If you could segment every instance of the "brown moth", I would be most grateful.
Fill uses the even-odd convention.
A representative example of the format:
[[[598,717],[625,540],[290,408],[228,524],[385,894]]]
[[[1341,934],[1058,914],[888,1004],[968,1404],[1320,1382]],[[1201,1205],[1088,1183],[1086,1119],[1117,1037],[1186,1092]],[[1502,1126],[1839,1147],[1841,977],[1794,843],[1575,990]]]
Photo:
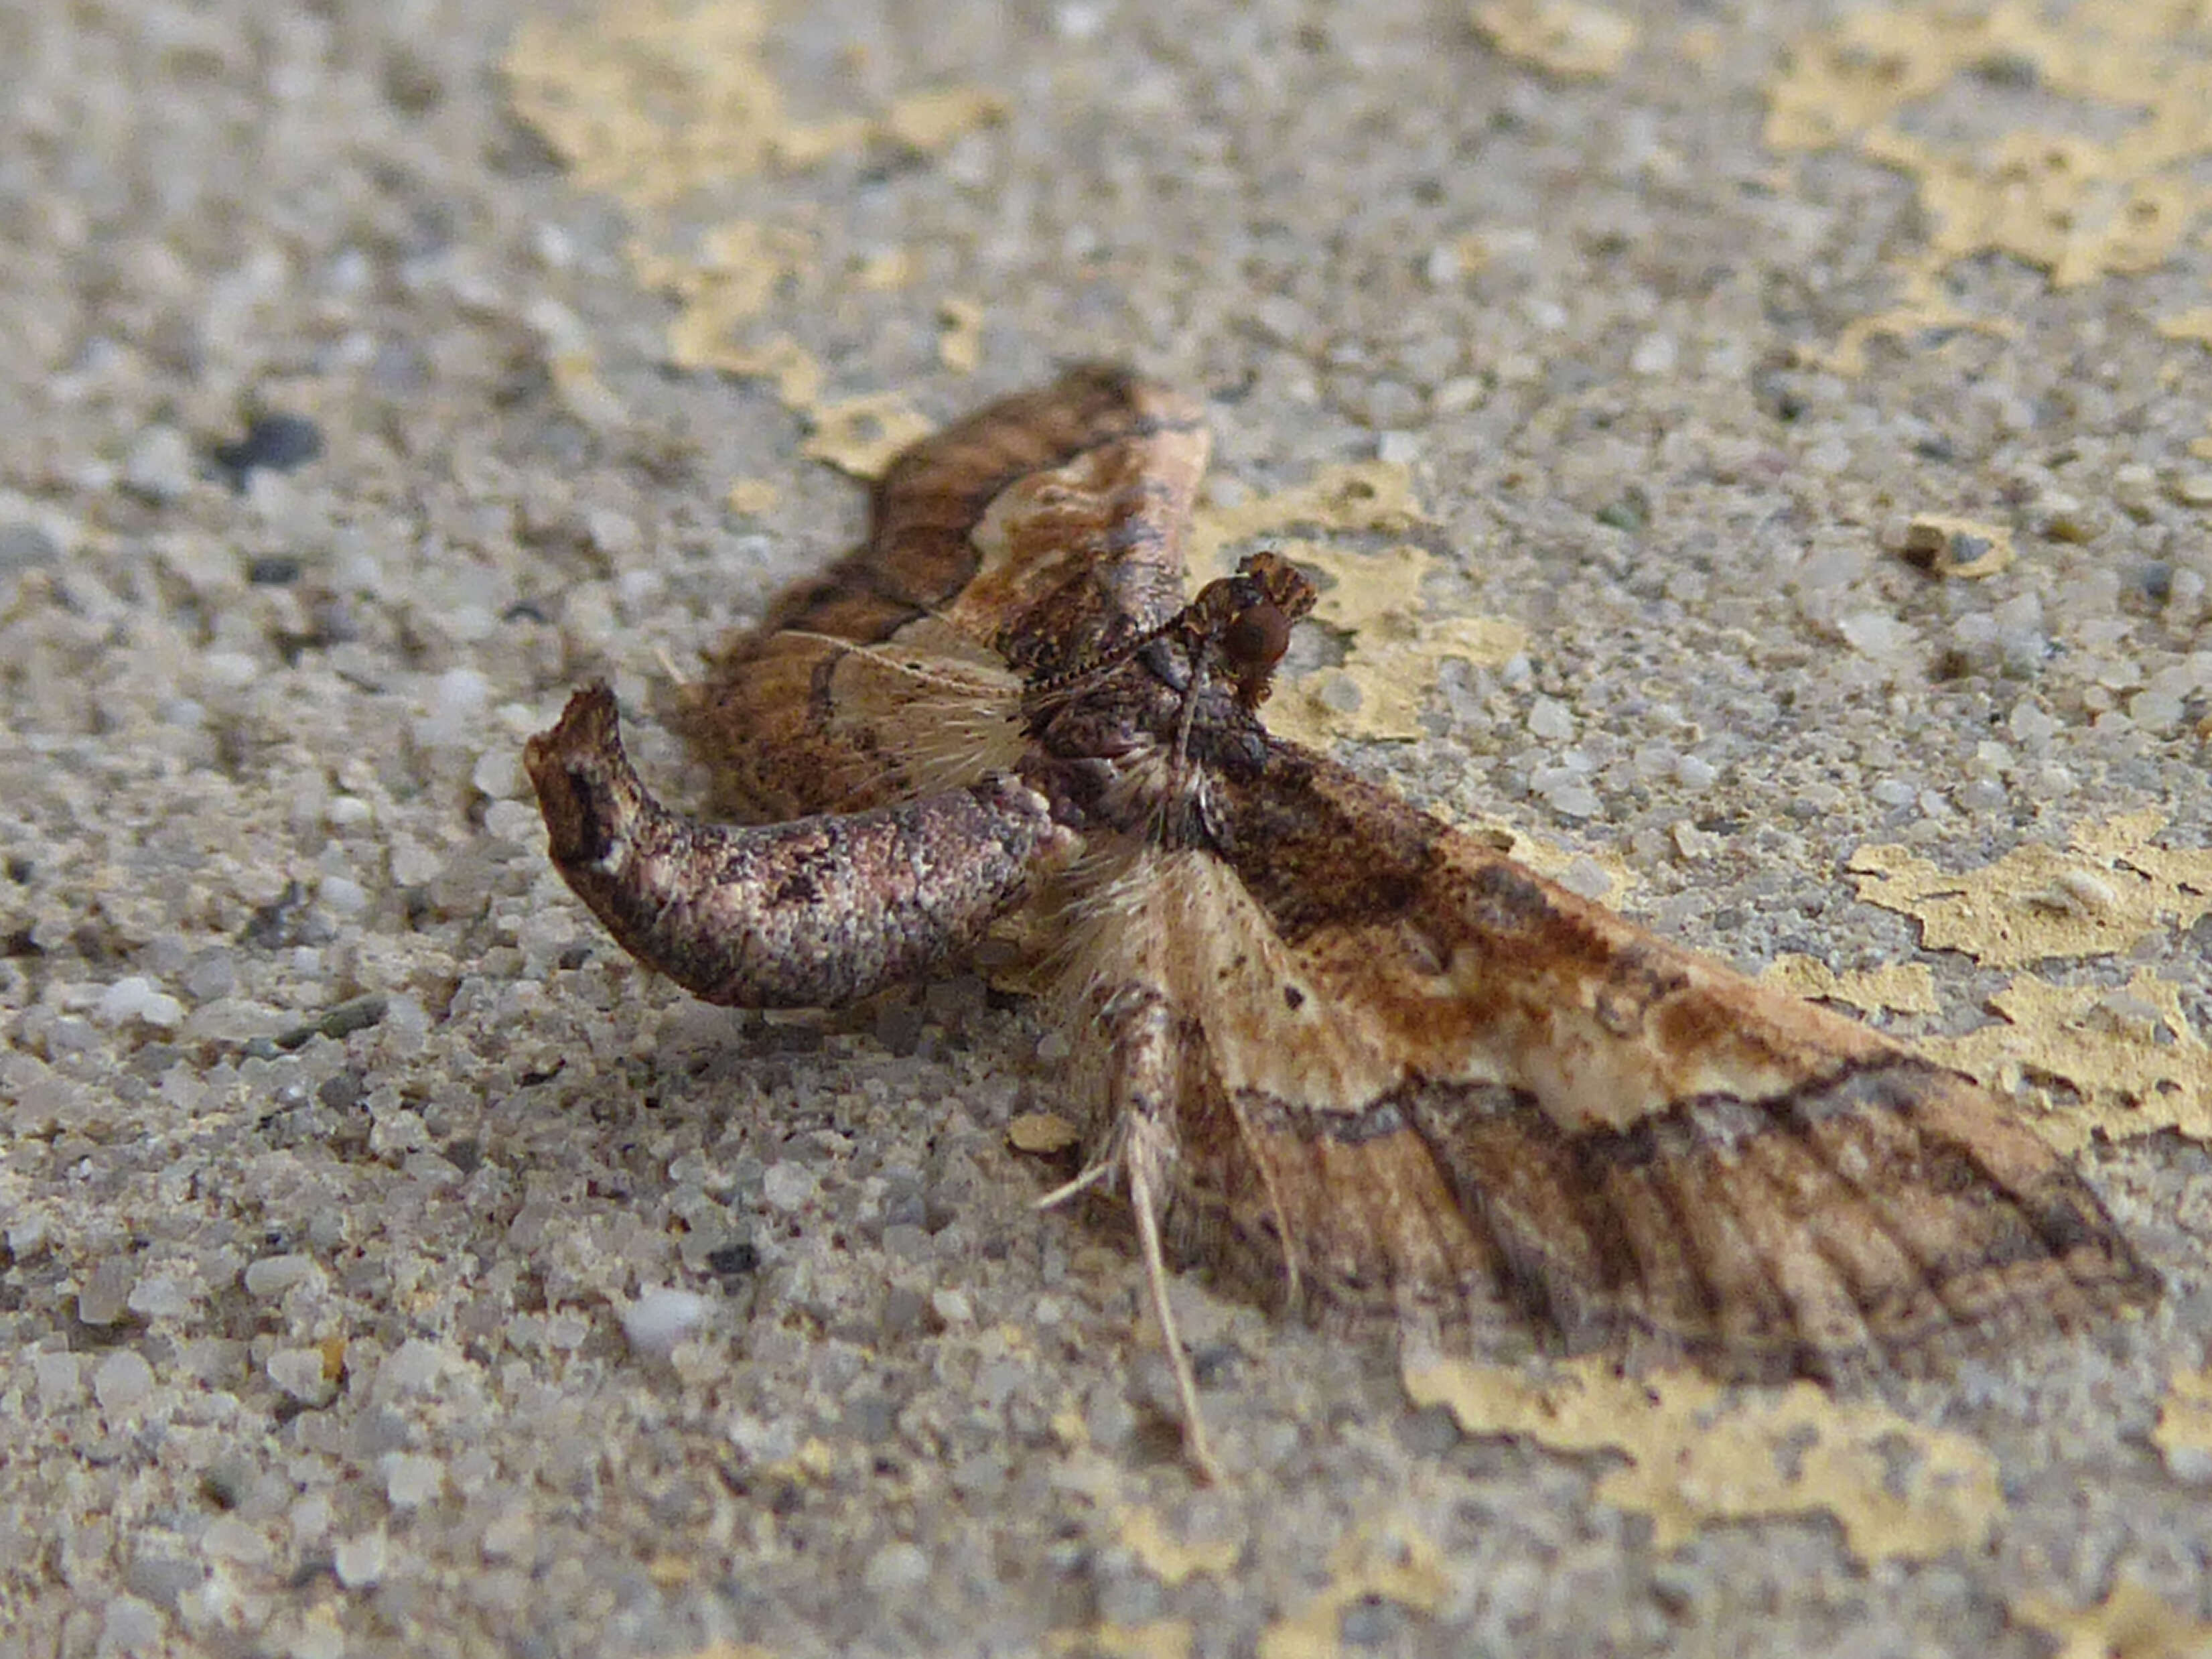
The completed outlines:
[[[1210,1471],[1195,1384],[1164,1294],[1170,1254],[1285,1286],[1288,1301],[1381,1304],[1415,1327],[1510,1312],[1578,1351],[1608,1343],[1744,1380],[1834,1379],[2079,1325],[2155,1298],[2160,1286],[2078,1175],[1984,1090],[1859,1024],[1758,983],[1622,921],[1322,756],[1267,733],[1258,711],[1312,587],[1289,563],[1263,552],[1187,600],[1180,543],[1209,447],[1197,404],[1121,370],[1090,367],[990,407],[903,453],[876,488],[871,538],[720,659],[690,702],[691,738],[766,824],[732,829],[675,816],[645,792],[622,751],[609,690],[588,688],[526,752],[561,873],[629,951],[709,1001],[753,1007],[838,1005],[939,969],[1024,903],[1056,939],[1057,1021],[1077,1043],[1073,1092],[1091,1161],[1066,1194],[1106,1177],[1125,1185],[1196,1466]]]

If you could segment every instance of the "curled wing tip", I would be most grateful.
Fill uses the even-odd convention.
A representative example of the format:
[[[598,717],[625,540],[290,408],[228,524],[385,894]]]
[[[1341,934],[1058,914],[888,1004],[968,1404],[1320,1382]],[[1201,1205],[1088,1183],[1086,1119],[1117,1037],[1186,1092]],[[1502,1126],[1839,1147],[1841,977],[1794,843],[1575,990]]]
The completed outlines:
[[[562,868],[603,859],[638,809],[640,787],[621,744],[616,702],[610,684],[599,679],[573,694],[555,726],[528,739],[524,750],[525,767],[539,799],[554,861]]]

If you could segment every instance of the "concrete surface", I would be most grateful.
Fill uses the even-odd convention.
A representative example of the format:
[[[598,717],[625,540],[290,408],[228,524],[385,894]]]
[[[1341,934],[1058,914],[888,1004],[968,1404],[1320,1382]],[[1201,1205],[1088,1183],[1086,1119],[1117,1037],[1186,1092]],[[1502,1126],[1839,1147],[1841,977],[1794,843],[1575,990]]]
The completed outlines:
[[[2081,5],[2049,26],[1940,9],[1661,0],[1631,11],[1432,3],[580,5],[147,3],[0,7],[0,1654],[1893,1654],[2188,1653],[2212,1640],[2202,1030],[2208,981],[2186,855],[2140,927],[2038,963],[1923,946],[1911,915],[1861,901],[1846,866],[1871,844],[1968,872],[2155,807],[2143,847],[2203,848],[2212,370],[2203,343],[2207,40],[2199,9]],[[2083,1163],[2173,1290],[2140,1326],[1881,1394],[1894,1491],[1940,1443],[1984,1483],[1934,1544],[1781,1437],[1753,1443],[1796,1497],[1736,1508],[1681,1469],[1678,1535],[1611,1481],[1651,1455],[1639,1419],[1608,1449],[1567,1449],[1411,1403],[1386,1332],[1316,1332],[1182,1282],[1229,1486],[1191,1485],[1121,1214],[1030,1212],[1066,1167],[1008,1147],[1007,1121],[1051,1104],[1054,1034],[973,979],[842,1016],[769,1022],[702,1009],[632,970],[546,869],[515,752],[581,677],[614,675],[647,768],[682,799],[706,793],[650,712],[716,636],[851,542],[879,444],[1087,355],[1127,358],[1211,398],[1224,509],[1356,460],[1403,466],[1427,520],[1408,536],[1340,535],[1337,556],[1419,546],[1426,615],[1511,618],[1528,643],[1498,664],[1413,653],[1420,736],[1340,752],[1444,811],[1509,823],[1661,929],[1756,969],[1794,951],[1838,970],[1923,965],[1935,1011],[1872,1016],[1939,1040],[1996,1023],[1986,1000],[2033,973],[2062,1012],[2027,1038],[2023,1111],[2100,1113]],[[1970,520],[2014,556],[1988,576],[1932,576],[1899,555],[1917,514]],[[2118,856],[2039,902],[2095,916],[2151,878]],[[1324,678],[1360,645],[1324,630],[1291,665]]]

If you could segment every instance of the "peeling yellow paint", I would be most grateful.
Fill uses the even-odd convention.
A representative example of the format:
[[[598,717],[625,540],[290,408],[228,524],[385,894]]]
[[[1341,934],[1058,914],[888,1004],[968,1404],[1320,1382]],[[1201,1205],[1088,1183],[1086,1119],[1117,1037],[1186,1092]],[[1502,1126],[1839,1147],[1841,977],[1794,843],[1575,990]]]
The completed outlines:
[[[1006,101],[998,94],[972,87],[955,86],[908,94],[895,99],[881,124],[882,134],[908,149],[927,154],[939,151],[972,131],[1003,122],[1009,110]]]
[[[887,292],[904,288],[914,280],[917,265],[911,250],[901,246],[873,252],[860,260],[854,269],[854,280],[858,287],[869,291]]]
[[[599,374],[596,354],[587,349],[553,353],[548,363],[552,387],[562,407],[582,425],[599,432],[618,428],[627,418],[625,406]]]
[[[1934,514],[1921,514],[1914,516],[1905,532],[1903,551],[1905,557],[1936,577],[1956,580],[1973,580],[1989,577],[2011,566],[2016,556],[2010,530],[1983,521]]]
[[[1434,559],[1423,549],[1404,544],[1372,554],[1341,551],[1313,543],[1279,542],[1277,550],[1305,568],[1329,579],[1315,609],[1314,620],[1347,636],[1344,662],[1282,686],[1267,710],[1270,727],[1288,738],[1319,744],[1338,737],[1409,741],[1425,734],[1419,719],[1443,659],[1455,658],[1486,666],[1499,666],[1527,647],[1527,630],[1510,619],[1481,616],[1433,618],[1425,616],[1419,587]]]
[[[1964,316],[1941,296],[1939,274],[1960,259],[1995,252],[2042,268],[2058,288],[2080,285],[2106,273],[2141,272],[2166,263],[2212,202],[2212,190],[2197,175],[2212,149],[2212,22],[2195,0],[2087,0],[2065,9],[2000,0],[1977,7],[1869,6],[1794,44],[1786,71],[1770,87],[1765,141],[1778,150],[1802,150],[1847,144],[1915,181],[1929,245],[1899,270],[1900,303],[1853,325],[1820,360],[1843,374],[1861,372],[1868,338],[1948,325],[2003,330],[2002,321]],[[2100,139],[2070,130],[2018,128],[1982,143],[1923,137],[1912,118],[1920,108],[1955,88],[1970,96],[1997,69],[2048,99],[2070,100],[2112,135]]]
[[[787,336],[777,335],[758,348],[723,349],[708,366],[734,375],[767,380],[774,385],[779,400],[788,409],[805,416],[819,402],[827,376],[818,360]]]
[[[2163,928],[2186,929],[2212,909],[2212,852],[2163,849],[2150,844],[2165,816],[2154,807],[2076,830],[2070,854],[2039,842],[2024,845],[1980,871],[1949,874],[1902,846],[1863,847],[1850,860],[1861,899],[1918,919],[1926,948],[1960,950],[1991,966],[2018,967],[2051,958],[2123,953]]]
[[[1788,953],[1775,959],[1760,976],[1761,981],[1802,998],[1840,1002],[1868,1012],[1889,1012],[1930,1015],[1941,1012],[1931,970],[1923,964],[1887,964],[1873,969],[1838,972],[1815,958]]]
[[[813,431],[802,447],[803,455],[826,462],[857,477],[873,481],[898,453],[933,430],[933,422],[913,409],[901,392],[888,392],[853,397],[833,404],[817,404],[806,411],[813,424]]]
[[[1029,1112],[1018,1115],[1007,1125],[1006,1139],[1013,1150],[1033,1155],[1054,1156],[1079,1144],[1083,1136],[1074,1124],[1055,1114],[1046,1112]]]
[[[1187,1620],[1163,1619],[1129,1626],[1106,1621],[1082,1631],[1054,1632],[1048,1638],[1048,1647],[1055,1654],[1097,1656],[1099,1659],[1188,1659],[1194,1648],[1194,1630]]]
[[[2176,1610],[2155,1593],[2127,1579],[2121,1579],[2102,1601],[2089,1608],[2074,1609],[2035,1595],[2012,1605],[2010,1611],[2021,1620],[2058,1639],[2060,1644],[2053,1659],[2212,1659],[2212,1625],[2197,1621]]]
[[[698,237],[696,252],[674,256],[634,235],[624,246],[637,281],[678,301],[680,309],[665,331],[665,345],[670,362],[683,368],[730,369],[724,355],[735,349],[744,326],[763,313],[784,278],[811,264],[815,254],[814,239],[800,231],[735,219],[715,225]]]
[[[961,85],[896,94],[880,115],[845,112],[811,125],[793,118],[764,53],[770,9],[760,0],[611,0],[580,22],[527,18],[515,33],[503,66],[515,112],[545,138],[582,186],[612,195],[634,210],[654,212],[773,165],[801,169],[879,140],[930,153],[1004,117],[1005,100],[988,90]]]
[[[2169,1378],[2169,1391],[2160,1403],[2159,1421],[2151,1436],[2174,1476],[2199,1483],[2212,1477],[2212,1370],[2177,1370]]]
[[[777,134],[788,125],[779,88],[762,57],[767,9],[759,0],[728,0],[702,5],[692,0],[629,0],[604,5],[580,23],[526,16],[514,35],[503,65],[510,99],[518,114],[548,142],[582,187],[613,195],[634,209],[658,209],[704,185],[758,171],[769,162]]]
[[[1322,746],[1336,737],[1407,741],[1424,735],[1418,716],[1434,685],[1438,663],[1449,657],[1497,666],[1526,647],[1526,629],[1509,620],[1482,617],[1430,618],[1419,589],[1433,557],[1420,547],[1401,545],[1371,553],[1341,550],[1316,542],[1282,540],[1280,532],[1302,527],[1346,533],[1401,532],[1428,520],[1415,495],[1411,472],[1402,465],[1377,460],[1324,468],[1306,483],[1230,504],[1201,504],[1186,541],[1193,586],[1224,572],[1228,550],[1263,538],[1292,561],[1325,579],[1313,618],[1347,637],[1343,664],[1279,685],[1267,712],[1269,728],[1289,738]]]
[[[973,373],[981,363],[982,307],[973,301],[949,296],[941,301],[939,307],[941,329],[938,343],[939,361],[947,368],[963,374]]]
[[[1263,1631],[1257,1645],[1258,1659],[1335,1659],[1340,1652],[1340,1620],[1346,1609],[1369,1598],[1391,1601],[1420,1613],[1434,1613],[1449,1588],[1437,1546],[1411,1522],[1394,1520],[1363,1526],[1331,1552],[1330,1583],[1295,1613]]]
[[[827,377],[818,362],[787,337],[755,339],[751,333],[793,277],[820,279],[815,237],[799,226],[739,220],[678,230],[682,209],[707,203],[731,181],[773,168],[801,169],[876,143],[933,154],[1006,116],[1006,100],[985,88],[957,84],[899,93],[879,112],[842,112],[813,124],[793,118],[766,56],[770,9],[759,0],[611,0],[579,22],[528,20],[517,30],[504,64],[512,107],[556,151],[581,187],[610,194],[638,218],[627,254],[638,281],[678,302],[665,344],[674,366],[769,380],[781,401],[814,429],[805,453],[871,478],[898,448],[930,428],[892,393],[822,404]],[[979,343],[962,301],[948,301],[941,353],[949,368],[971,367]],[[859,263],[849,279],[862,289],[898,286],[912,278],[912,255],[898,249]]]
[[[1066,1398],[1051,1416],[1049,1425],[1054,1437],[1065,1452],[1074,1453],[1089,1452],[1091,1439],[1087,1421],[1079,1403],[1072,1398]]]
[[[1828,1514],[1838,1522],[1849,1551],[1860,1561],[1929,1559],[1954,1547],[1972,1551],[1984,1545],[2004,1510],[1995,1458],[1968,1437],[1920,1425],[1874,1404],[1842,1404],[1809,1382],[1741,1396],[1692,1373],[1669,1373],[1639,1380],[1619,1376],[1608,1363],[1595,1358],[1559,1365],[1547,1383],[1524,1369],[1482,1367],[1455,1361],[1407,1362],[1404,1383],[1417,1405],[1445,1403],[1469,1434],[1525,1436],[1555,1451],[1617,1453],[1628,1462],[1601,1475],[1595,1491],[1602,1502],[1651,1517],[1656,1547],[1671,1551],[1708,1523],[1769,1516]]]
[[[1234,1540],[1213,1539],[1188,1543],[1173,1537],[1155,1510],[1145,1505],[1133,1505],[1121,1514],[1117,1526],[1117,1537],[1148,1572],[1170,1589],[1200,1574],[1220,1579],[1234,1570],[1241,1552]]]
[[[1638,28],[1632,17],[1581,0],[1482,0],[1471,9],[1474,28],[1500,53],[1562,78],[1605,79],[1618,73],[1638,38]]]
[[[742,478],[732,482],[726,493],[725,502],[730,512],[757,518],[771,511],[781,498],[781,489],[773,481],[757,478]]]
[[[2212,306],[2200,306],[2159,320],[2156,325],[2160,333],[2166,337],[2194,342],[2212,348]]]
[[[2021,976],[1990,1000],[2004,1020],[1957,1038],[1925,1041],[1920,1045],[1932,1058],[1969,1073],[2002,1092],[2011,1093],[2029,1081],[2061,1083],[2081,1097],[2064,1109],[2037,1115],[2034,1126],[2045,1138],[2068,1153],[2079,1152],[2097,1131],[2116,1140],[2170,1129],[2201,1141],[2212,1141],[2212,1053],[2192,1030],[2180,1006],[2180,987],[2142,969],[2121,992],[2055,985],[2033,975]]]
[[[1195,584],[1224,572],[1223,551],[1227,547],[1301,526],[1343,532],[1400,532],[1430,520],[1416,498],[1411,469],[1399,464],[1374,460],[1324,467],[1306,484],[1252,496],[1230,506],[1206,501],[1197,510],[1185,543]]]

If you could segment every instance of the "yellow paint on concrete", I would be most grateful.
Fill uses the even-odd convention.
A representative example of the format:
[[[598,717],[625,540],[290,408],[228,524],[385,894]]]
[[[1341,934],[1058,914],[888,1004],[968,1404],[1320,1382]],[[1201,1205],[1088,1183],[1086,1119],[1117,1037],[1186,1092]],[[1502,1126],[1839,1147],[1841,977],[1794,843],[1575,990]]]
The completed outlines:
[[[2063,1152],[2078,1153],[2098,1132],[2115,1141],[2170,1129],[2199,1141],[2212,1141],[2212,1053],[2191,1027],[2181,1006],[2179,986],[2140,969],[2121,990],[2056,985],[2034,975],[2021,976],[1990,998],[1990,1006],[2004,1018],[1959,1038],[1927,1040],[1920,1045],[1930,1057],[1968,1073],[2002,1093],[2014,1093],[2027,1083],[2057,1088],[2070,1097],[2061,1106],[2032,1119],[2039,1133]]]
[[[1762,982],[1802,998],[1840,1002],[1868,1012],[1891,1012],[1930,1015],[1941,1012],[1931,970],[1923,964],[1885,964],[1876,968],[1839,972],[1808,956],[1789,954],[1778,957],[1759,976]]]
[[[983,307],[975,301],[948,295],[939,301],[939,313],[941,328],[938,342],[939,361],[947,368],[963,374],[973,373],[981,363]]]
[[[674,366],[769,380],[781,400],[813,428],[806,453],[870,477],[898,447],[929,428],[891,393],[824,400],[829,380],[818,361],[784,335],[757,332],[776,296],[793,280],[824,285],[815,236],[799,224],[713,219],[713,203],[732,182],[773,170],[799,171],[876,143],[927,156],[1005,117],[1006,100],[990,89],[959,85],[905,89],[875,108],[805,123],[792,115],[767,53],[771,9],[761,0],[611,0],[577,21],[530,18],[517,30],[504,64],[513,108],[556,151],[580,187],[608,194],[632,213],[635,228],[627,252],[639,281],[676,301],[665,344]],[[880,291],[911,279],[911,256],[892,249],[860,262],[843,278],[859,291]],[[951,367],[973,349],[948,301],[954,327],[943,349]]]
[[[2154,1591],[2124,1577],[2100,1602],[2087,1608],[2073,1609],[2040,1596],[2029,1596],[2012,1605],[2010,1611],[2021,1621],[2042,1630],[2059,1642],[2052,1659],[2212,1659],[2212,1626],[2184,1614]]]
[[[1445,1404],[1468,1434],[1522,1436],[1560,1453],[1607,1453],[1626,1461],[1600,1475],[1595,1493],[1602,1503],[1651,1517],[1656,1547],[1670,1552],[1710,1524],[1778,1516],[1827,1515],[1838,1523],[1850,1553],[1861,1562],[1931,1559],[1954,1548],[1974,1553],[1987,1541],[2005,1509],[1994,1456],[1966,1437],[1928,1428],[1870,1402],[1841,1403],[1812,1382],[1739,1395],[1692,1372],[1626,1378],[1611,1362],[1594,1358],[1555,1366],[1548,1379],[1523,1367],[1488,1367],[1447,1359],[1407,1360],[1403,1380],[1416,1405]]]
[[[1175,1536],[1154,1509],[1146,1505],[1133,1505],[1121,1512],[1116,1528],[1119,1540],[1148,1572],[1170,1589],[1200,1575],[1221,1579],[1234,1571],[1242,1551],[1235,1540],[1220,1538],[1187,1541]]]
[[[1401,532],[1428,521],[1415,496],[1411,471],[1402,465],[1379,460],[1326,467],[1304,484],[1224,504],[1201,505],[1186,541],[1193,586],[1227,571],[1235,554],[1267,544],[1322,580],[1313,621],[1340,634],[1347,641],[1341,665],[1279,684],[1265,714],[1271,730],[1295,740],[1324,746],[1331,739],[1411,740],[1425,735],[1418,716],[1432,693],[1440,663],[1449,657],[1495,667],[1526,647],[1526,631],[1510,619],[1482,617],[1431,617],[1420,588],[1435,560],[1425,549],[1407,544],[1364,553],[1317,541],[1285,539],[1280,532],[1304,528],[1347,535]]]
[[[1473,24],[1494,51],[1563,79],[1603,79],[1617,74],[1636,43],[1638,33],[1635,21],[1623,13],[1580,0],[1482,0],[1472,8]]]
[[[2201,1485],[2212,1478],[2212,1370],[2177,1370],[2169,1379],[2168,1394],[2160,1401],[2159,1422],[2150,1436],[2175,1477]]]
[[[1387,1600],[1425,1614],[1440,1607],[1449,1587],[1438,1547],[1409,1521],[1387,1520],[1361,1527],[1331,1552],[1329,1584],[1293,1613],[1263,1631],[1257,1646],[1258,1659],[1337,1659],[1341,1653],[1340,1628],[1344,1611],[1364,1600]]]
[[[2148,271],[2167,263],[2212,205],[2212,21],[2195,0],[2081,0],[2069,8],[2002,0],[1984,6],[1871,5],[1850,11],[1838,24],[1799,39],[1770,91],[1765,142],[1784,152],[1847,146],[1912,180],[1928,233],[1927,245],[1897,269],[1901,296],[1893,307],[1855,323],[1819,360],[1842,374],[1861,373],[1870,338],[1960,325],[2005,332],[2006,320],[1964,314],[1941,295],[1940,275],[1957,261],[1989,253],[2006,254],[2045,270],[2056,287],[2080,286],[2106,274]],[[1948,95],[1964,100],[1985,96],[1992,83],[2017,87],[2080,113],[2078,122],[2016,128],[1982,143],[1929,136],[1933,123],[1916,118]]]
[[[1053,1632],[1047,1639],[1049,1650],[1057,1655],[1082,1656],[1085,1659],[1188,1659],[1194,1650],[1194,1631],[1188,1620],[1162,1619],[1129,1626],[1104,1621],[1084,1630]]]
[[[781,497],[781,489],[773,481],[757,478],[742,478],[733,482],[726,492],[725,502],[730,512],[757,518],[772,511]]]
[[[823,460],[864,481],[878,477],[896,456],[933,429],[933,422],[913,408],[902,392],[888,392],[853,397],[833,403],[817,403],[805,411],[814,428],[801,452],[810,459]]]
[[[1948,873],[1903,846],[1863,847],[1849,861],[1862,899],[1918,919],[1926,948],[1961,950],[1985,964],[2013,968],[2057,957],[2096,956],[2125,951],[2163,929],[2185,929],[2212,909],[2212,851],[2164,849],[2151,843],[2165,817],[2154,807],[2076,830],[2069,852],[2040,843],[2026,844],[1981,871]]]

